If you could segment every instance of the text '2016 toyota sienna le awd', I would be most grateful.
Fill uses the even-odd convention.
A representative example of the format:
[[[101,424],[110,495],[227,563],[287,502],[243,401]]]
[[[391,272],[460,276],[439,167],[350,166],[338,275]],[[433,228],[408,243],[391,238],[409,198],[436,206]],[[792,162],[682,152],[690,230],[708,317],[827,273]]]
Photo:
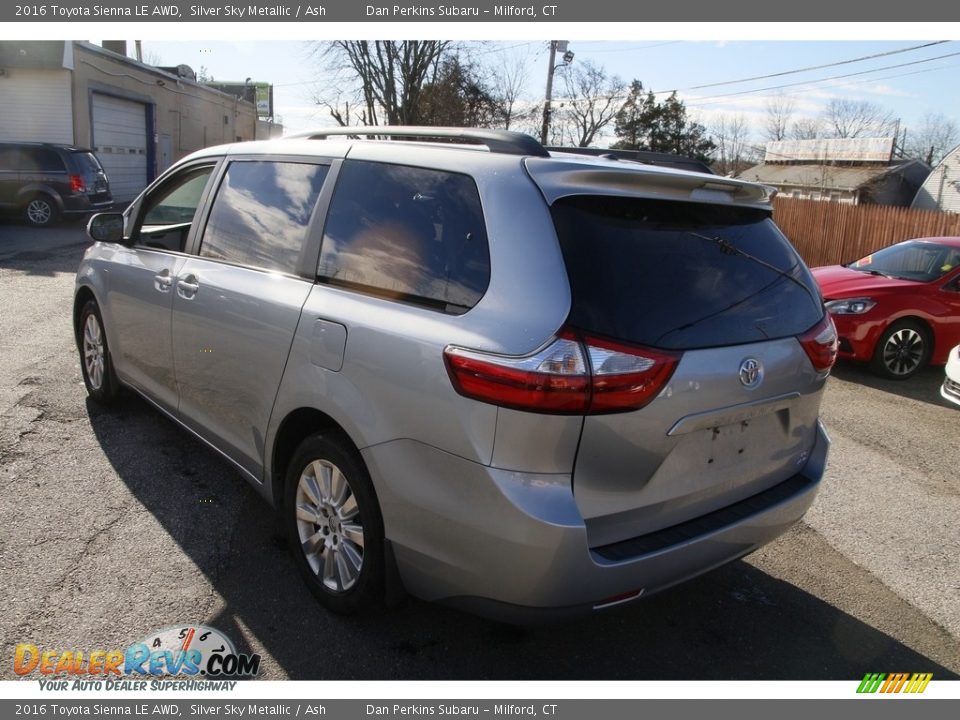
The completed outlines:
[[[279,512],[300,570],[314,594],[333,611],[352,611],[402,591],[488,615],[521,620],[610,607],[653,593],[749,553],[788,529],[810,506],[823,473],[828,442],[817,418],[824,384],[836,355],[836,334],[808,268],[772,221],[769,194],[764,187],[709,175],[547,151],[526,135],[499,131],[391,127],[391,141],[349,138],[352,129],[206,149],[185,158],[150,186],[123,214],[97,215],[88,226],[94,241],[77,274],[74,318],[84,380],[93,399],[107,404],[127,386],[228,458]]]

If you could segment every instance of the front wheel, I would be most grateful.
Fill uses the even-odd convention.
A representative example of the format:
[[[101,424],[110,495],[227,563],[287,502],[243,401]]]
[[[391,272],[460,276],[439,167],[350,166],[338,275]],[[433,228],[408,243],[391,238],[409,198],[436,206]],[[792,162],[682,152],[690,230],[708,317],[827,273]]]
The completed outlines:
[[[322,433],[308,437],[298,447],[288,468],[283,515],[287,533],[297,566],[313,594],[331,611],[348,614],[376,606],[382,602],[384,577],[384,544],[382,519],[371,481],[361,458],[345,439],[335,434]]]
[[[905,320],[893,324],[882,334],[877,344],[871,366],[875,373],[885,378],[903,380],[913,376],[926,365],[930,358],[931,344],[927,330],[915,321]]]
[[[101,315],[96,301],[88,300],[82,308],[77,325],[77,335],[82,373],[85,385],[91,398],[102,405],[109,405],[115,401],[119,392],[119,385],[114,371]]]

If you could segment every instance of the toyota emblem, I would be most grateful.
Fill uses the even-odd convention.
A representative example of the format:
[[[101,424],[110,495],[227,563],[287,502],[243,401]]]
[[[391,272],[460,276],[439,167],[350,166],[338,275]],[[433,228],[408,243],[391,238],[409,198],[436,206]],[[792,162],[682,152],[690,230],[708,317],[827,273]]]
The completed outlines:
[[[759,385],[763,378],[763,367],[761,362],[754,358],[747,358],[741,362],[739,370],[739,378],[742,384],[748,388],[753,388]]]

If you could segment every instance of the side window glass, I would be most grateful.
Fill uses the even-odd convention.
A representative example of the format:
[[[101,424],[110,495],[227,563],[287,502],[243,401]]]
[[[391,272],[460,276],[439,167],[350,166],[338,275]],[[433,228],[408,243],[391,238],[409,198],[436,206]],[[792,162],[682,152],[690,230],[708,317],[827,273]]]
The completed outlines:
[[[15,172],[19,170],[20,163],[19,160],[19,150],[12,148],[2,148],[0,151],[0,171]]]
[[[144,227],[168,225],[192,222],[208,179],[213,168],[209,166],[191,171],[170,183],[166,184],[146,200],[146,205],[142,223]]]
[[[39,148],[24,150],[23,163],[23,170],[29,172],[63,172],[65,167],[61,158],[56,152],[48,149]]]
[[[278,161],[234,161],[228,168],[213,204],[200,247],[200,256],[264,269],[295,273],[306,238],[308,226],[328,169],[325,165]]]
[[[490,272],[487,237],[477,187],[470,177],[456,173],[380,163],[346,161],[341,169],[326,225],[318,273],[322,279],[376,295],[413,303],[452,314],[461,314],[474,306],[486,291]]]
[[[211,165],[184,171],[152,192],[145,198],[139,232],[136,237],[136,244],[151,248],[181,252],[185,251],[186,241],[205,187],[215,167]]]

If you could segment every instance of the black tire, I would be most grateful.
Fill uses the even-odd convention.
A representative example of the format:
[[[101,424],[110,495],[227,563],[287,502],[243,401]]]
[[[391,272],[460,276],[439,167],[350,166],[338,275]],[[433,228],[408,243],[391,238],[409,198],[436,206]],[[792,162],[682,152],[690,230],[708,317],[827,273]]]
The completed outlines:
[[[311,591],[327,609],[340,614],[350,614],[379,607],[383,602],[384,572],[384,542],[382,516],[368,472],[358,453],[342,435],[331,433],[319,433],[306,438],[296,449],[287,470],[282,520],[297,567]],[[344,491],[336,473],[347,487]],[[306,551],[309,546],[315,548],[314,552]]]
[[[932,345],[929,332],[926,327],[913,320],[901,320],[888,327],[878,340],[871,363],[871,369],[879,376],[888,379],[905,380],[913,376],[927,365],[931,355]]]
[[[28,200],[26,204],[23,208],[23,216],[25,221],[30,225],[36,227],[48,227],[57,224],[60,218],[60,214],[57,206],[53,199],[46,195],[38,194]]]
[[[114,370],[101,315],[96,301],[91,299],[84,304],[78,319],[76,335],[82,373],[87,392],[93,400],[102,405],[114,404],[118,396],[120,387]]]

